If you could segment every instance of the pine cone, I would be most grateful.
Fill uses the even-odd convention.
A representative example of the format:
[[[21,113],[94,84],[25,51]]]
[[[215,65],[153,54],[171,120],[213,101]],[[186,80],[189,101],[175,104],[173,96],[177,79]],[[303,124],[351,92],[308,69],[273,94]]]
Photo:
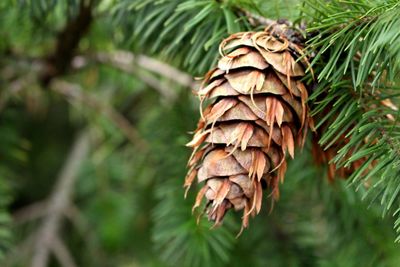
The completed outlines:
[[[186,194],[197,175],[198,182],[204,184],[197,196],[193,209],[197,208],[205,196],[207,201],[206,210],[209,219],[217,225],[221,223],[226,211],[230,209],[243,210],[242,228],[248,227],[248,218],[260,212],[262,201],[263,189],[270,189],[273,202],[279,197],[279,181],[283,181],[286,170],[286,155],[294,156],[295,145],[302,146],[306,134],[308,119],[306,103],[308,96],[306,88],[300,79],[305,75],[303,65],[295,60],[301,53],[301,47],[288,41],[284,36],[274,36],[268,32],[246,32],[234,34],[223,41],[220,46],[222,56],[217,67],[206,74],[203,84],[197,92],[202,104],[206,100],[209,104],[203,112],[201,104],[201,118],[192,141],[186,145],[195,149],[188,163],[189,171],[185,180]]]

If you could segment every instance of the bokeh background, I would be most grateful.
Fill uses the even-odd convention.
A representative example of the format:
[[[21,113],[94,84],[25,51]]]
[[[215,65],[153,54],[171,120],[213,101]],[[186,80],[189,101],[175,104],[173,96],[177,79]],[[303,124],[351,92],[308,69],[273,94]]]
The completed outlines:
[[[187,199],[183,198],[183,182],[190,150],[183,145],[190,140],[189,132],[195,128],[198,115],[198,100],[191,94],[197,83],[192,77],[199,77],[211,66],[218,55],[218,41],[230,32],[245,29],[246,25],[224,23],[223,17],[230,23],[230,6],[238,5],[256,12],[254,5],[265,17],[295,19],[300,12],[296,1],[113,1],[1,0],[0,5],[0,253],[4,266],[125,267],[148,266],[393,266],[400,266],[399,246],[394,242],[393,217],[382,218],[378,205],[361,200],[360,193],[348,188],[342,180],[329,184],[324,168],[314,165],[309,146],[297,152],[295,160],[291,161],[280,196],[271,213],[267,202],[261,214],[250,222],[250,226],[239,238],[235,238],[240,228],[240,214],[229,213],[223,226],[216,229],[204,218],[198,222],[190,210],[196,193],[191,191]],[[210,12],[199,18],[197,14],[211,2]],[[174,11],[181,2],[187,2],[178,11]],[[202,23],[192,22],[197,17]]]

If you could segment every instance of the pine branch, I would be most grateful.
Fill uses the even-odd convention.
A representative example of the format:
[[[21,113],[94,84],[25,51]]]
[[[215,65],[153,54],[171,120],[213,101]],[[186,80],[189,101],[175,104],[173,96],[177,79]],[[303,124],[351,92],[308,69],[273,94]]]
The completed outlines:
[[[50,197],[49,204],[47,211],[47,215],[44,219],[38,231],[35,246],[34,253],[32,258],[31,267],[45,267],[48,263],[50,251],[54,245],[54,241],[57,237],[62,223],[62,214],[69,204],[73,193],[73,187],[82,163],[89,152],[89,139],[88,132],[81,132],[75,141],[67,158],[64,165],[61,170],[56,182],[54,189]]]
[[[92,63],[99,63],[111,66],[126,73],[136,75],[140,79],[158,92],[168,103],[172,103],[177,98],[177,93],[169,85],[165,85],[162,81],[153,77],[147,73],[142,71],[143,70],[157,74],[164,78],[171,80],[177,84],[194,90],[198,88],[198,83],[188,74],[172,66],[154,58],[143,55],[142,54],[136,55],[128,51],[119,50],[117,51],[108,53],[104,52],[99,52],[93,55],[84,56],[84,55],[76,56],[72,62],[72,66],[75,70],[79,70]]]
[[[290,29],[286,35],[290,40],[302,38],[292,28],[292,23],[285,19],[274,20],[263,17],[260,11],[261,2],[244,0],[226,1],[207,0],[203,1],[189,0],[180,1],[176,0],[154,1],[146,1],[135,0],[131,1],[122,1],[114,11],[115,22],[125,31],[125,36],[130,36],[124,42],[133,46],[133,50],[148,54],[159,54],[168,60],[179,64],[195,75],[203,75],[215,63],[218,50],[218,43],[230,34],[248,30],[252,30],[284,24]],[[265,5],[265,10],[271,10],[271,5],[278,6],[279,1]],[[133,36],[131,30],[135,29]],[[305,27],[301,24],[300,28]],[[160,29],[159,33],[155,30]]]
[[[117,67],[124,70],[131,71],[132,69],[132,65],[135,64],[144,69],[154,72],[174,81],[178,84],[190,88],[195,89],[197,85],[194,83],[193,79],[190,75],[154,58],[143,55],[134,55],[133,53],[126,51],[120,51],[122,50],[111,53],[98,53],[96,56],[99,62],[105,63],[109,63],[113,64]]]
[[[334,84],[338,83],[348,76],[351,80],[354,88],[358,90],[379,87],[387,80],[393,81],[400,72],[400,45],[398,28],[400,27],[400,19],[398,15],[400,11],[400,5],[398,1],[363,1],[359,3],[352,1],[344,1],[336,0],[327,5],[322,2],[314,0],[306,0],[306,6],[303,10],[305,18],[313,18],[308,31],[315,36],[308,40],[310,53],[318,50],[318,55],[311,64],[317,68],[319,82],[325,79]],[[322,66],[317,66],[320,61],[324,62]]]
[[[62,267],[77,267],[77,266],[67,247],[65,245],[63,241],[57,236],[54,237],[52,244],[52,250],[55,256],[58,260],[61,266]]]
[[[398,107],[393,104],[394,96],[383,94],[378,90],[373,93],[363,89],[362,94],[355,94],[350,81],[344,81],[328,90],[330,84],[326,82],[322,83],[312,97],[314,103],[314,115],[319,114],[317,129],[326,123],[328,127],[323,128],[319,143],[326,149],[332,147],[336,149],[336,153],[331,162],[335,164],[337,168],[347,168],[351,171],[349,179],[349,183],[362,192],[364,198],[368,196],[371,201],[379,201],[383,208],[383,214],[398,209],[398,204],[400,183],[397,178],[400,173],[400,125],[398,121]],[[318,100],[317,95],[322,95],[322,100]]]
[[[115,11],[115,17],[120,19],[116,21],[126,30],[126,36],[131,36],[131,28],[135,29],[134,36],[127,41],[131,44],[135,45],[139,51],[144,51],[147,53],[158,53],[171,60],[177,62],[196,75],[203,74],[214,61],[214,57],[218,50],[218,42],[225,37],[227,33],[238,32],[245,29],[250,29],[251,25],[245,20],[241,20],[235,12],[236,8],[246,6],[247,1],[242,1],[226,2],[220,3],[214,0],[204,1],[187,0],[183,1],[174,0],[166,1],[145,1],[136,0],[132,1],[123,1]],[[155,29],[162,29],[160,33],[156,33]]]
[[[264,17],[260,15],[252,13],[252,12],[243,9],[238,11],[249,20],[250,24],[254,26],[254,27],[261,26],[268,27],[277,23],[277,21],[267,18]],[[292,23],[288,21],[287,21],[289,25],[287,26],[292,26]]]
[[[92,10],[95,1],[89,0],[91,1],[80,0],[78,15],[67,23],[64,28],[59,34],[56,41],[55,51],[51,55],[47,57],[45,70],[41,75],[40,79],[42,86],[47,86],[53,78],[65,74],[69,67],[75,51],[78,46],[80,41],[88,31],[93,19]]]
[[[314,36],[309,41],[309,52],[317,53],[312,64],[318,76],[319,84],[310,99],[314,114],[320,114],[317,127],[327,124],[319,141],[326,149],[333,147],[337,152],[331,161],[338,168],[351,168],[350,182],[358,190],[364,191],[364,197],[379,201],[383,207],[384,214],[398,204],[400,183],[398,181],[400,158],[400,126],[398,122],[398,109],[396,105],[397,76],[400,72],[400,46],[398,29],[400,25],[398,16],[400,5],[398,1],[332,1],[329,6],[319,1],[307,0],[304,10],[305,16],[313,19],[310,29]]]
[[[20,224],[40,218],[46,215],[46,211],[48,208],[48,202],[44,201],[39,201],[41,202],[36,202],[13,213],[13,220],[16,224]]]

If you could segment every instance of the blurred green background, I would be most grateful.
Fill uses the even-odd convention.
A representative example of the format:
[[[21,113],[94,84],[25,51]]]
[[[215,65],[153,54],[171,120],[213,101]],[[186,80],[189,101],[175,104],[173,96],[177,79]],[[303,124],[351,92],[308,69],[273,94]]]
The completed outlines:
[[[148,266],[394,266],[400,266],[399,246],[394,243],[393,219],[389,216],[382,219],[380,210],[376,205],[361,201],[360,193],[349,190],[343,181],[328,184],[325,170],[314,166],[309,147],[297,152],[296,159],[290,163],[279,201],[269,215],[268,206],[250,223],[250,227],[239,238],[235,238],[240,228],[240,215],[229,213],[222,227],[215,229],[204,218],[197,224],[191,210],[195,192],[184,199],[182,186],[190,150],[185,147],[198,118],[198,102],[190,92],[196,85],[189,77],[202,75],[218,56],[217,44],[229,31],[247,29],[250,25],[229,23],[232,7],[239,6],[271,18],[296,18],[299,12],[295,1],[189,1],[172,18],[177,5],[184,1],[111,1],[2,0],[0,4],[0,253],[4,266],[80,266],[89,267],[116,266],[125,267]],[[210,14],[189,25],[190,19],[211,2]],[[82,5],[90,6],[90,22],[78,19],[82,16]],[[56,50],[64,45],[74,52],[70,56],[67,50]]]

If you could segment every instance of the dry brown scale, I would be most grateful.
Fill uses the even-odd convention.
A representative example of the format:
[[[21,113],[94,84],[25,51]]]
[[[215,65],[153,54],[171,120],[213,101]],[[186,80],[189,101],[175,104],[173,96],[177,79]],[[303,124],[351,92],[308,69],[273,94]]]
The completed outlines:
[[[218,67],[208,72],[200,89],[196,92],[201,102],[201,117],[192,141],[186,145],[194,149],[188,164],[189,170],[185,180],[186,193],[196,178],[203,185],[197,196],[193,209],[199,207],[203,198],[207,200],[206,211],[210,220],[215,221],[215,225],[220,224],[227,211],[232,208],[237,211],[243,210],[242,227],[247,227],[250,215],[254,216],[260,212],[263,196],[263,189],[268,189],[273,201],[279,198],[279,183],[284,180],[287,165],[286,160],[287,153],[293,158],[295,147],[303,145],[309,121],[306,103],[308,96],[307,89],[301,80],[304,76],[306,62],[296,62],[302,50],[302,46],[290,42],[282,35],[278,36],[267,31],[261,32],[245,32],[233,34],[220,44],[220,50],[222,57],[218,62]],[[203,110],[203,103],[208,103],[207,107]]]

